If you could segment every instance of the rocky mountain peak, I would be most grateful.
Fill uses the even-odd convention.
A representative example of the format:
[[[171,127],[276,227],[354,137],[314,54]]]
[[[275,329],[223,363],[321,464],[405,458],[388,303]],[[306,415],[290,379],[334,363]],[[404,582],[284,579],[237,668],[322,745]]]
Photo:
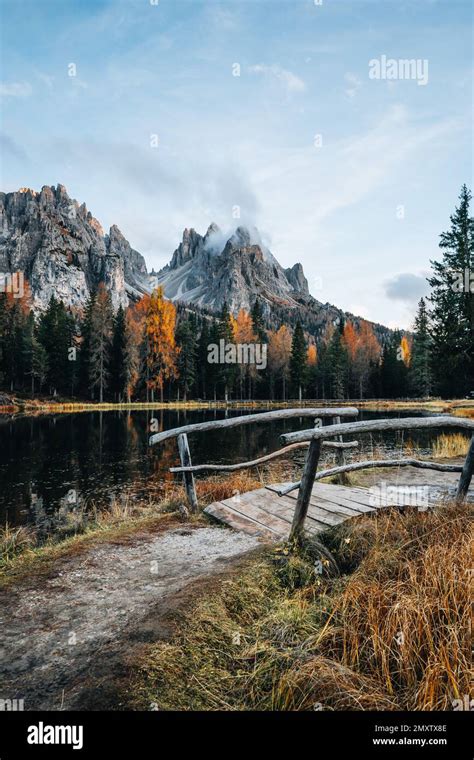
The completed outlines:
[[[225,235],[216,224],[212,223],[203,237],[193,229],[185,229],[182,241],[174,252],[170,263],[159,272],[154,279],[154,284],[162,285],[168,298],[196,304],[219,310],[225,301],[235,313],[241,308],[250,309],[256,299],[260,297],[269,310],[274,299],[292,308],[296,303],[295,298],[308,295],[308,286],[300,264],[290,270],[284,270],[264,244],[257,229],[240,225],[231,234]]]
[[[30,285],[34,308],[44,311],[53,293],[71,307],[82,308],[91,291],[102,281],[110,291],[114,306],[126,305],[129,299],[149,286],[144,258],[131,247],[115,224],[106,237],[101,226],[84,204],[79,205],[76,200],[70,198],[65,185],[59,184],[55,187],[44,185],[39,193],[26,187],[16,192],[0,194],[0,272],[23,272]]]

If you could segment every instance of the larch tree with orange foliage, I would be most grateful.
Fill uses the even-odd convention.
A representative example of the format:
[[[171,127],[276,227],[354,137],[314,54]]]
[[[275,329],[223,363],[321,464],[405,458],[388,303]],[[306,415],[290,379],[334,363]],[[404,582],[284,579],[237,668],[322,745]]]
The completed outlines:
[[[163,402],[163,392],[165,380],[170,380],[177,377],[177,364],[178,348],[175,341],[176,309],[172,302],[165,299],[162,286],[152,292],[148,302],[145,320],[146,352],[146,379],[147,395],[151,390],[151,398],[154,402],[154,391],[159,389],[161,402]]]
[[[234,343],[248,346],[257,342],[257,337],[254,331],[253,321],[251,316],[245,309],[241,309],[235,319],[231,314],[231,321]],[[239,368],[240,394],[241,401],[243,397],[245,381],[247,378],[248,384],[248,398],[252,397],[252,380],[256,375],[256,365],[240,363]]]
[[[357,331],[352,322],[348,321],[344,326],[343,339],[349,360],[351,381],[355,391],[359,393],[359,398],[363,398],[372,368],[380,361],[381,347],[376,337],[370,324],[366,320],[361,320]]]
[[[268,365],[270,373],[270,392],[272,401],[274,397],[275,379],[280,377],[282,384],[282,399],[286,400],[286,389],[289,372],[289,364],[291,355],[292,337],[290,330],[283,324],[276,332],[271,332],[269,336],[268,351]]]

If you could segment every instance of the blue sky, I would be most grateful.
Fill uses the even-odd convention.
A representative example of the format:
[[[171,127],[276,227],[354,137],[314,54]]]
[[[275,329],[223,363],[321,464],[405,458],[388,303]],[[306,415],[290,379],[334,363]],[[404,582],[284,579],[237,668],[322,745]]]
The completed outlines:
[[[472,77],[471,4],[466,0],[311,0],[158,0],[0,0],[2,35],[0,86],[1,110],[2,191],[62,182],[75,199],[85,203],[106,230],[114,222],[155,269],[167,263],[186,226],[204,233],[212,220],[226,230],[241,224],[256,224],[268,246],[285,267],[301,260],[314,297],[391,326],[409,327],[431,258],[438,256],[438,236],[448,225],[462,183],[472,184]],[[369,60],[391,58],[428,61],[428,81],[424,85],[413,79],[370,79]]]

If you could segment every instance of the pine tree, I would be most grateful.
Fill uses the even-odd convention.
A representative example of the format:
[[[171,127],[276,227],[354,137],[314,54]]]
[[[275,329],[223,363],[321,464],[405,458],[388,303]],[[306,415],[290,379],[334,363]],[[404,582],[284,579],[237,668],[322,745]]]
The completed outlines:
[[[208,347],[211,341],[208,320],[204,318],[199,339],[197,351],[198,377],[198,392],[204,400],[207,398],[208,391],[213,385],[212,372],[211,368],[215,365],[210,365],[208,361]]]
[[[424,298],[420,298],[417,314],[415,318],[414,329],[414,337],[410,368],[409,377],[409,384],[411,389],[415,396],[422,397],[427,397],[431,394],[432,386],[431,357],[431,340],[429,328],[429,319]]]
[[[58,301],[53,295],[45,313],[40,317],[38,329],[38,338],[46,353],[48,370],[47,377],[50,392],[54,395],[58,392],[70,394],[74,369],[70,348],[74,348],[74,337],[75,331],[74,320],[71,313],[67,310],[62,301]]]
[[[105,392],[109,385],[110,373],[110,357],[113,322],[113,313],[110,295],[102,283],[99,286],[91,313],[90,329],[89,378],[89,386],[92,393],[98,388],[99,394],[99,403],[103,402]]]
[[[126,315],[121,304],[113,320],[113,331],[110,360],[110,384],[109,389],[115,400],[121,400],[126,395],[127,383],[126,357],[127,351]]]
[[[302,387],[306,380],[307,372],[306,357],[307,347],[301,322],[298,319],[293,336],[290,363],[290,374],[293,385],[295,389],[298,393],[298,397],[301,402],[302,398]]]
[[[390,338],[385,345],[382,353],[381,372],[381,387],[384,398],[401,398],[407,396],[408,388],[408,369],[404,359],[404,353],[402,345],[403,335],[398,331],[394,331]]]
[[[433,276],[428,279],[432,292],[429,299],[432,305],[431,313],[432,335],[432,366],[436,387],[443,397],[451,397],[462,396],[474,387],[474,220],[469,214],[470,192],[464,184],[459,197],[460,202],[451,218],[451,226],[449,230],[441,234],[439,246],[443,252],[442,261],[432,261]]]
[[[197,352],[196,327],[192,319],[182,319],[180,322],[176,331],[176,341],[179,351],[177,362],[179,388],[183,395],[183,401],[186,401],[190,392],[194,385],[196,378],[196,366]]]
[[[258,297],[255,301],[251,310],[251,316],[253,327],[253,332],[257,337],[260,343],[264,343],[268,342],[268,337],[265,329],[265,325],[263,315],[263,311]]]
[[[227,303],[224,301],[219,320],[217,324],[217,340],[215,341],[218,345],[222,339],[225,346],[234,342],[233,319],[228,309]],[[223,387],[225,401],[228,400],[237,376],[237,368],[235,364],[226,363],[217,365],[217,375],[218,381]]]
[[[344,343],[343,338],[344,329],[343,325],[340,321],[336,326],[328,343],[324,355],[324,373],[328,383],[330,396],[334,399],[341,399],[345,398],[347,394],[348,378],[348,367],[349,363],[347,350]]]
[[[80,393],[85,397],[89,397],[90,392],[89,388],[90,362],[90,348],[92,313],[94,308],[97,292],[92,290],[85,305],[83,318],[80,324],[80,335],[79,372],[78,384]]]

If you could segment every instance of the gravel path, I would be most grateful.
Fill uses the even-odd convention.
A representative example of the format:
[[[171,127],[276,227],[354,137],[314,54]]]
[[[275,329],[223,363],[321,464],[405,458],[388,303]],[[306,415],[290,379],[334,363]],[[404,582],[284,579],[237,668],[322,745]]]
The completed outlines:
[[[169,613],[186,600],[186,593],[196,582],[230,569],[234,560],[260,545],[255,538],[217,527],[188,528],[180,527],[128,545],[102,544],[62,561],[55,576],[39,582],[36,588],[17,588],[0,593],[0,699],[24,699],[24,710],[95,709],[106,706],[117,707],[114,679],[120,678],[127,656],[134,644],[146,641],[148,635],[167,635]]]

